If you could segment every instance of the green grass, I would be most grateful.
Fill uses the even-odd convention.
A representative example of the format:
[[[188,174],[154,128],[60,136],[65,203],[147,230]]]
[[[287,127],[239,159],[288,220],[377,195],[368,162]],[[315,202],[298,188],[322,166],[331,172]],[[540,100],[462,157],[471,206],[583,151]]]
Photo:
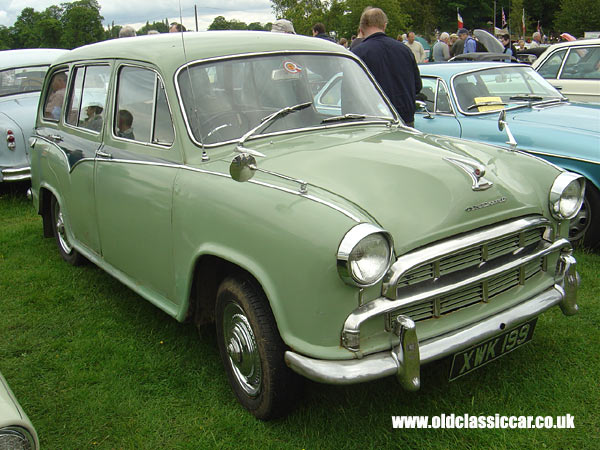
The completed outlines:
[[[556,307],[539,318],[532,343],[453,383],[447,382],[448,360],[425,367],[422,371],[422,389],[416,393],[405,393],[392,378],[350,387],[329,386],[308,382],[301,403],[287,418],[267,423],[260,422],[240,407],[231,392],[219,359],[212,327],[197,331],[193,325],[179,323],[91,264],[75,268],[61,261],[53,239],[43,239],[41,221],[20,189],[3,187],[0,193],[0,369],[36,427],[43,449],[125,448],[172,449],[219,448],[355,449],[370,448],[597,448],[600,431],[600,359],[598,355],[600,320],[598,293],[600,289],[600,255],[577,252],[583,282],[579,293],[580,315],[565,318]],[[568,430],[472,430],[456,429],[400,430],[391,428],[391,415],[439,415],[445,413],[480,415],[574,415],[576,428]]]

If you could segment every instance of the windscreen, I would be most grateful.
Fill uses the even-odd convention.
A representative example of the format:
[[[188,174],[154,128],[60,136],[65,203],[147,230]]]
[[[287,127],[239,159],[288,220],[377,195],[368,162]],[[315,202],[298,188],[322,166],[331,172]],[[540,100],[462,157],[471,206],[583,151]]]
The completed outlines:
[[[283,108],[311,102],[310,106],[269,123],[257,134],[261,134],[321,126],[324,119],[345,114],[356,114],[394,119],[394,114],[367,74],[357,62],[348,57],[318,54],[274,54],[267,56],[240,58],[222,61],[193,64],[179,72],[177,82],[188,126],[196,141],[205,144],[214,144],[238,139],[261,122],[267,116]]]

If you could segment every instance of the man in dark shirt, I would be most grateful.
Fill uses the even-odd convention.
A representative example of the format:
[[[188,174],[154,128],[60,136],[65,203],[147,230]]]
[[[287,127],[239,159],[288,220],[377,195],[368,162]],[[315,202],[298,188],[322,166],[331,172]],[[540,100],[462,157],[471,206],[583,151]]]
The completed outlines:
[[[312,27],[313,37],[319,38],[327,40],[336,43],[335,39],[330,36],[330,35],[326,33],[325,26],[321,23],[317,23]]]
[[[422,88],[420,73],[412,51],[404,44],[385,35],[384,31],[387,25],[387,16],[380,8],[369,8],[364,11],[360,20],[360,29],[365,39],[352,50],[367,66],[406,124],[414,127],[414,119],[416,95]]]

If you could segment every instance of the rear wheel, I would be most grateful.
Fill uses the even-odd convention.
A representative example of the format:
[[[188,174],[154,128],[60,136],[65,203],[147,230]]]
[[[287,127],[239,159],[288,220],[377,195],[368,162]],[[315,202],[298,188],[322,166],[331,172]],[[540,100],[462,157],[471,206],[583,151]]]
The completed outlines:
[[[570,221],[569,238],[574,246],[584,246],[591,249],[596,249],[600,248],[600,194],[596,188],[589,181],[586,186],[586,192],[583,204],[577,216]]]
[[[72,265],[80,265],[85,262],[85,258],[73,248],[68,237],[64,216],[59,203],[55,197],[52,197],[51,202],[51,214],[53,231],[61,257],[68,263]]]
[[[288,368],[284,361],[285,346],[278,332],[273,315],[267,300],[261,289],[246,277],[229,277],[224,280],[218,289],[215,312],[217,337],[220,354],[231,386],[239,402],[256,417],[262,420],[268,420],[285,414],[294,404],[301,385],[301,378]]]

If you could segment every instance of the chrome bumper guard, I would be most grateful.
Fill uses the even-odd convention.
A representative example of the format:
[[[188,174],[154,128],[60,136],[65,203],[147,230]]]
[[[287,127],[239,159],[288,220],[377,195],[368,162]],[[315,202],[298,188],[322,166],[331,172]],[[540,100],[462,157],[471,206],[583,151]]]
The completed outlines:
[[[31,171],[29,166],[25,167],[15,168],[5,168],[0,170],[0,182],[9,182],[27,180],[31,178]]]
[[[321,360],[307,357],[291,351],[285,353],[286,364],[297,373],[314,381],[330,384],[352,384],[365,382],[395,374],[400,384],[407,390],[414,391],[420,389],[420,366],[445,357],[470,347],[501,333],[503,329],[511,328],[536,317],[543,312],[556,305],[560,307],[564,315],[575,315],[578,310],[576,294],[580,279],[576,269],[576,261],[569,250],[561,254],[556,276],[557,283],[551,288],[518,305],[456,331],[420,342],[417,337],[415,324],[408,316],[397,316],[392,332],[399,338],[399,345],[391,350],[366,356],[361,359],[343,360]]]

